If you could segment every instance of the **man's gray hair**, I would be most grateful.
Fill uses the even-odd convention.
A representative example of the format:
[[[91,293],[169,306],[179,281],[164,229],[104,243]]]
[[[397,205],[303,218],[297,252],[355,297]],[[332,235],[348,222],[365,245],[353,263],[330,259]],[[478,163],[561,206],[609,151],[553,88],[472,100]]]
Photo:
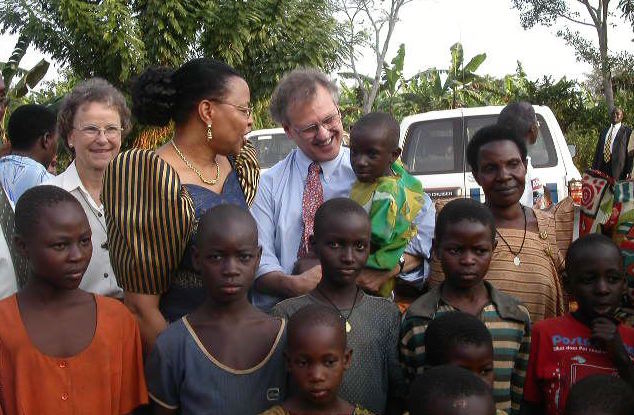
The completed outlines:
[[[497,122],[500,125],[504,126],[513,130],[518,137],[524,139],[527,135],[536,121],[536,115],[533,107],[529,102],[523,101],[519,101],[510,103],[502,109]]]
[[[273,120],[282,125],[290,123],[288,115],[289,108],[298,103],[303,103],[308,101],[314,97],[318,86],[325,88],[332,96],[334,104],[338,104],[339,92],[337,85],[333,82],[323,73],[317,69],[309,68],[299,68],[288,73],[280,80],[273,93],[270,105],[270,110]]]

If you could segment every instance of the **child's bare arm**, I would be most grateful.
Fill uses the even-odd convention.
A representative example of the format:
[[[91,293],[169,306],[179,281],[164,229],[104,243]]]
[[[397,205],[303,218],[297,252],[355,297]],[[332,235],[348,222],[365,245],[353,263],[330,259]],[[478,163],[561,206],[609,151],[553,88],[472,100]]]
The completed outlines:
[[[621,378],[627,382],[634,388],[634,364],[630,358],[618,330],[618,325],[611,319],[607,317],[597,317],[591,322],[592,336],[592,340],[600,347],[606,350],[609,356],[616,368]]]

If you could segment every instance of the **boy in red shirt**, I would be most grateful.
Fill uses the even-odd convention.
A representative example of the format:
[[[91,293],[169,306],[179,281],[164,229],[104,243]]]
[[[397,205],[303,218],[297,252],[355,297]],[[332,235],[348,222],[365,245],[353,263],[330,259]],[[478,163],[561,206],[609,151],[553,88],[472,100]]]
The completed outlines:
[[[570,387],[582,379],[597,374],[607,374],[619,376],[634,387],[634,329],[622,325],[614,319],[615,310],[619,305],[626,288],[622,257],[618,248],[609,238],[599,234],[592,234],[575,241],[567,251],[565,284],[578,303],[578,310],[558,318],[549,319],[536,323],[533,329],[531,348],[524,390],[524,400],[521,414],[538,414],[563,415]]]

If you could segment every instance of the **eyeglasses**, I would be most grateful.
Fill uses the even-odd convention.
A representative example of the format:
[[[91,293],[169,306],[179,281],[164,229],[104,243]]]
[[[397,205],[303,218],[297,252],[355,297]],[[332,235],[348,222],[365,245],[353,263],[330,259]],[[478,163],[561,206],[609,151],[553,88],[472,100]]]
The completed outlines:
[[[248,118],[253,114],[253,108],[250,106],[245,106],[234,104],[227,102],[216,100],[212,100],[220,104],[228,105],[233,107],[235,108],[241,112]]]
[[[103,128],[100,128],[96,126],[91,125],[80,128],[72,128],[78,131],[85,136],[91,138],[97,138],[102,132],[107,139],[115,138],[121,135],[123,128],[119,126],[110,125]]]
[[[330,131],[336,128],[341,118],[341,115],[337,107],[336,113],[329,115],[320,122],[313,124],[307,126],[302,128],[293,128],[297,134],[306,139],[310,139],[314,138],[318,135],[320,126],[323,126],[326,130]]]

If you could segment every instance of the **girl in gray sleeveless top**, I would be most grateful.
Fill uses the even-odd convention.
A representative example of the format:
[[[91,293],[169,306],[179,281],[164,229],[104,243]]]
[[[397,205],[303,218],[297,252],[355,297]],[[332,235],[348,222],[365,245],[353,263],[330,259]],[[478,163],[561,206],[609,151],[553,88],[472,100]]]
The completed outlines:
[[[202,305],[192,313],[171,324],[158,338],[146,365],[146,376],[150,395],[154,405],[161,406],[165,413],[202,414],[257,414],[282,401],[286,394],[286,370],[283,352],[286,342],[286,321],[266,315],[248,303],[247,294],[252,284],[261,252],[258,242],[255,222],[247,210],[233,205],[220,205],[210,210],[201,218],[192,249],[193,264],[205,282],[208,296]]]

